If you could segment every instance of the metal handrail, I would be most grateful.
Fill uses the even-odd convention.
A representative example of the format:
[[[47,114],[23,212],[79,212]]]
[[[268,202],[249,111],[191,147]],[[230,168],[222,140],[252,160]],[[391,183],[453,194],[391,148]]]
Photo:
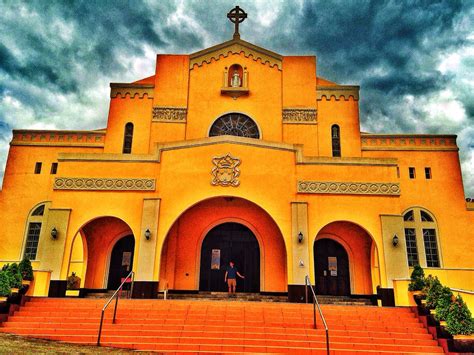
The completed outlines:
[[[308,303],[308,287],[309,287],[312,293],[313,297],[313,311],[314,329],[317,329],[316,318],[316,305],[321,318],[321,319],[325,328],[327,353],[328,355],[330,354],[329,341],[329,331],[325,318],[323,314],[315,293],[313,286],[312,287],[308,274],[305,278],[305,297],[306,295],[305,303]]]
[[[128,298],[130,298],[133,293],[134,279],[134,273],[132,270],[125,278],[124,280],[114,293],[108,300],[102,309],[99,329],[98,331],[97,346],[100,346],[100,342],[103,324],[104,316],[105,311],[114,298],[116,299],[112,323],[113,324],[115,323],[117,308],[119,295],[119,291],[121,291],[123,287],[127,282],[127,281],[131,279],[131,281],[130,294]]]

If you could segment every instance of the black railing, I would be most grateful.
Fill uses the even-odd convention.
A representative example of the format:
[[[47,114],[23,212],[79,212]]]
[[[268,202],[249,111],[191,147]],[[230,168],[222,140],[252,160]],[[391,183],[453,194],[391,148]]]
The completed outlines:
[[[313,298],[313,313],[314,329],[317,329],[316,316],[316,306],[317,308],[319,313],[325,329],[326,337],[326,342],[327,354],[329,355],[330,353],[329,338],[329,332],[327,324],[316,296],[313,286],[312,286],[308,275],[305,278],[305,293],[306,297],[305,302],[308,303],[308,288],[311,290]]]
[[[119,296],[121,291],[126,283],[131,283],[130,292],[127,296],[129,299],[133,293],[134,279],[134,273],[132,270],[123,281],[114,293],[108,300],[102,309],[97,341],[97,346],[100,346],[100,342],[103,324],[105,311],[114,298],[116,299],[113,316],[112,323],[113,325],[115,322],[117,309]]]

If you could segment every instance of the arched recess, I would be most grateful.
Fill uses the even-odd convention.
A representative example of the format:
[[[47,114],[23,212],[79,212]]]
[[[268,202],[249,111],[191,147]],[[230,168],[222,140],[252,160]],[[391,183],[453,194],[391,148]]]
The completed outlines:
[[[133,233],[129,225],[125,222],[117,217],[103,216],[94,219],[84,224],[75,235],[70,252],[71,253],[69,265],[68,276],[72,273],[73,269],[77,269],[81,268],[82,272],[81,283],[81,287],[88,289],[106,289],[109,282],[109,272],[111,272],[111,258],[114,246],[123,238],[129,236],[133,238]],[[80,265],[81,251],[80,250],[82,245],[82,265]],[[132,256],[135,250],[132,250]]]
[[[318,254],[325,260],[316,260],[316,250],[317,246],[316,242],[323,239],[330,239],[342,246],[347,254],[349,265],[348,265],[350,288],[350,294],[373,294],[380,281],[380,277],[377,245],[369,233],[362,227],[352,222],[344,221],[336,221],[328,224],[321,229],[314,240],[313,248],[313,257],[315,272],[319,272],[319,275],[315,273],[315,282],[325,279],[337,278],[337,275],[331,275],[330,262],[332,266],[339,261],[332,259],[327,259],[338,255],[326,255]],[[344,282],[343,278],[337,282]],[[316,265],[320,265],[318,271]]]
[[[276,223],[268,213],[256,204],[245,199],[232,197],[216,197],[199,202],[182,213],[169,230],[161,250],[160,275],[160,287],[163,288],[166,284],[170,289],[179,290],[199,290],[201,255],[202,243],[207,234],[215,227],[224,223],[237,223],[241,224],[250,230],[258,241],[260,252],[260,291],[273,292],[286,292],[287,286],[286,248],[283,237]]]

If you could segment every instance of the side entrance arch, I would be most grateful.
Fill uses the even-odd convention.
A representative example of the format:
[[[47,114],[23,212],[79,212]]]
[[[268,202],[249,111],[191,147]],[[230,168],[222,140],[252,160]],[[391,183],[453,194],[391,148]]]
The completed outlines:
[[[223,223],[213,228],[206,236],[202,244],[201,250],[200,279],[199,291],[227,291],[227,286],[224,282],[225,273],[230,261],[233,261],[240,274],[244,275],[245,279],[238,278],[237,283],[237,292],[260,292],[260,250],[258,242],[252,231],[244,225],[237,223]]]
[[[350,294],[350,285],[349,262],[347,253],[341,244],[331,239],[319,239],[314,244],[315,267],[316,293],[322,295],[336,295],[341,296]]]

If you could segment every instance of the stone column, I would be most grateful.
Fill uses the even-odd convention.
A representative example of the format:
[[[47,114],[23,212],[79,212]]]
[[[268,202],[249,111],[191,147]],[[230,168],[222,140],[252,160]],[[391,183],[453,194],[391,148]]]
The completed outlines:
[[[305,276],[309,274],[309,246],[308,225],[308,206],[307,202],[291,202],[292,224],[291,242],[292,262],[292,284],[288,285],[289,300],[293,302],[300,302],[304,301],[305,287]],[[300,233],[302,234],[303,238],[300,243],[298,239]]]
[[[133,296],[135,298],[156,298],[158,289],[158,280],[153,280],[153,276],[155,264],[155,257],[157,250],[156,246],[158,241],[157,236],[160,205],[161,199],[157,198],[148,198],[143,200],[142,220],[141,224],[140,235],[136,236],[137,239],[140,239],[139,244],[138,257],[135,262],[137,266],[136,269],[135,282]],[[150,240],[145,239],[145,234],[148,229],[150,232]]]

